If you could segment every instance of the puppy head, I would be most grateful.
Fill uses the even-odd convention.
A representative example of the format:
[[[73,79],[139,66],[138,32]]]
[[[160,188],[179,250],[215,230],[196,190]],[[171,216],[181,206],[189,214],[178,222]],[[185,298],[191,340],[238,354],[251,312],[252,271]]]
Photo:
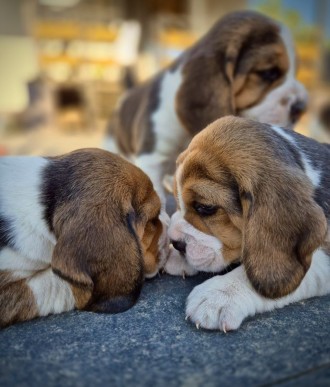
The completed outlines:
[[[45,173],[44,201],[47,205],[46,216],[57,238],[52,260],[53,271],[70,283],[74,293],[77,308],[112,313],[123,311],[132,306],[138,298],[144,277],[156,274],[158,267],[158,239],[163,229],[158,218],[160,210],[160,201],[149,178],[140,170],[116,155],[97,149],[85,149],[52,159]]]
[[[274,21],[258,13],[246,11],[229,14],[218,22],[214,26],[199,42],[189,50],[184,59],[183,75],[184,79],[177,95],[177,112],[184,126],[193,134],[198,132],[211,122],[223,116],[232,114],[252,117],[260,121],[285,126],[291,125],[298,119],[305,108],[307,97],[305,89],[295,78],[296,67],[294,47],[291,36],[288,30]]]
[[[220,241],[222,250],[220,255],[225,265],[239,259],[244,263],[248,277],[257,291],[268,297],[282,297],[297,288],[310,265],[312,254],[325,239],[327,224],[323,211],[313,199],[313,187],[308,179],[283,141],[273,130],[266,125],[239,118],[227,117],[213,123],[193,139],[189,147],[178,159],[175,190],[180,212],[185,221],[199,231]],[[180,232],[188,245],[190,239],[185,237],[185,229],[174,221],[172,229]]]

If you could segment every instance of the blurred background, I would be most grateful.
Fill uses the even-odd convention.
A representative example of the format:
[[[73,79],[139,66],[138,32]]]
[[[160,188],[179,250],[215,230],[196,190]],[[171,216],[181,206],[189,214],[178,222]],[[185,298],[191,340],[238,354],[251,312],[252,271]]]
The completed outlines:
[[[209,29],[213,23],[228,12],[245,9],[258,10],[286,24],[291,30],[295,38],[299,61],[298,77],[308,89],[311,97],[309,109],[297,125],[297,130],[325,142],[330,142],[330,0],[165,0],[0,0],[0,154],[28,154],[55,155],[82,147],[100,146],[108,120],[120,95],[135,83],[143,81],[168,64]]]

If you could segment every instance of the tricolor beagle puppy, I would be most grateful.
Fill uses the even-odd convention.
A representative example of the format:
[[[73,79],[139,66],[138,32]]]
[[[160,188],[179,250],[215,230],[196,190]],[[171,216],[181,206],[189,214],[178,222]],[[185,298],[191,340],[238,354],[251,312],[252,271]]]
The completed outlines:
[[[121,100],[109,127],[108,137],[104,145],[105,149],[118,153],[130,159],[147,173],[164,203],[163,178],[165,174],[173,174],[175,170],[175,161],[179,153],[185,149],[192,137],[210,123],[223,116],[231,114],[252,118],[262,122],[288,126],[297,121],[306,105],[307,95],[303,86],[295,79],[296,63],[294,46],[290,33],[285,27],[262,15],[254,12],[246,11],[230,14],[218,21],[208,33],[193,46],[182,54],[174,63],[147,82],[127,93]]]
[[[179,210],[172,217],[169,229],[169,235],[174,245],[186,259],[171,254],[165,268],[171,274],[180,274],[182,270],[218,272],[234,262],[241,262],[240,266],[225,275],[213,277],[195,288],[188,297],[185,314],[198,326],[226,331],[238,328],[247,316],[281,307],[290,303],[311,297],[330,293],[330,145],[322,144],[289,130],[237,117],[225,117],[214,122],[194,138],[187,149],[178,158],[174,189]]]
[[[32,157],[0,157],[0,326],[5,326],[15,322],[27,320],[40,316],[68,311],[74,308],[107,313],[121,312],[133,306],[139,295],[144,277],[154,276],[162,264],[162,257],[159,251],[159,239],[162,229],[159,219],[160,201],[149,178],[138,168],[118,156],[100,149],[83,149],[61,156],[52,158]]]

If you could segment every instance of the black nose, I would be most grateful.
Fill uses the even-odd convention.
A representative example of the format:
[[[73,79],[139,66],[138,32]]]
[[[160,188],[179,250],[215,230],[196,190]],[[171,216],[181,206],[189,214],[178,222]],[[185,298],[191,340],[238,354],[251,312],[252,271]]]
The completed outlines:
[[[292,123],[296,123],[304,112],[305,112],[306,108],[306,103],[303,101],[297,101],[291,106],[290,111],[290,119]]]
[[[171,242],[174,248],[180,252],[180,253],[184,254],[186,251],[186,242],[182,241],[183,240],[178,240],[176,241],[172,240]]]

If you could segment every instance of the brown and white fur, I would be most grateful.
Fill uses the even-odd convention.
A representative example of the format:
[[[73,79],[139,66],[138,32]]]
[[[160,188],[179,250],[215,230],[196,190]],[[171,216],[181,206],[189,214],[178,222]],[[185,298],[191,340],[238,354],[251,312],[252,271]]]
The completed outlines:
[[[55,158],[31,157],[4,157],[0,159],[0,327],[41,316],[77,309],[108,313],[121,312],[133,306],[139,295],[144,277],[154,276],[162,264],[162,259],[158,245],[162,227],[158,218],[160,210],[160,201],[149,178],[135,166],[117,156],[100,149],[82,149]]]
[[[237,329],[246,317],[259,313],[282,307],[289,303],[330,293],[330,145],[322,144],[289,130],[237,117],[225,117],[214,122],[194,138],[186,151],[178,157],[175,179],[175,192],[179,209],[171,219],[169,235],[182,257],[172,254],[165,268],[171,274],[180,274],[184,270],[191,274],[198,271],[220,272],[233,262],[241,262],[240,266],[225,275],[215,276],[195,288],[188,297],[185,314],[198,326],[225,331]]]
[[[307,97],[305,89],[295,78],[296,67],[295,50],[290,33],[285,27],[262,15],[251,11],[231,13],[218,21],[208,33],[193,46],[182,54],[174,63],[147,82],[131,90],[122,98],[111,122],[104,148],[127,157],[146,172],[153,182],[163,204],[165,203],[163,184],[164,174],[174,174],[176,157],[185,149],[192,137],[215,119],[230,114],[253,118],[263,122],[287,126],[292,125],[299,117],[306,105]]]

